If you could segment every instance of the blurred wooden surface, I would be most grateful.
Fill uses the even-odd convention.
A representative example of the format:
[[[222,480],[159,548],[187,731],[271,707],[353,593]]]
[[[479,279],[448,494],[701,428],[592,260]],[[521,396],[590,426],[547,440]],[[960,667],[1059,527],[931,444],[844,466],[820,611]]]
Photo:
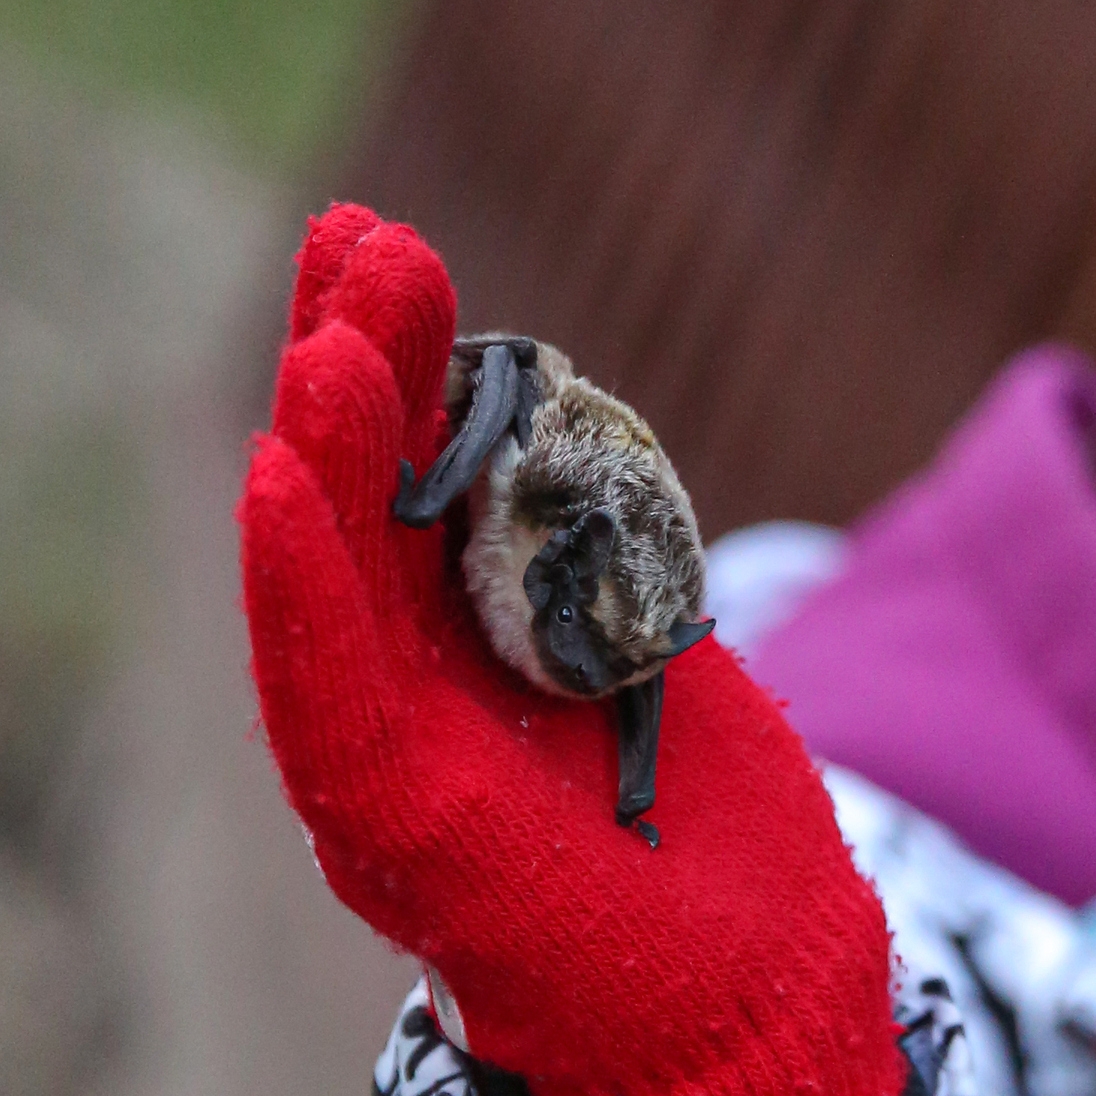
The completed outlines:
[[[1091,228],[1096,155],[1096,7],[1058,0],[954,5],[938,0],[751,5],[702,0],[687,6],[657,0],[451,1],[434,5],[379,118],[370,128],[340,193],[412,222],[443,252],[460,295],[462,329],[502,326],[559,342],[594,379],[614,386],[652,421],[693,493],[707,538],[742,522],[779,515],[845,522],[923,462],[1004,357],[1024,343],[1061,331],[1094,345],[1096,276]]]

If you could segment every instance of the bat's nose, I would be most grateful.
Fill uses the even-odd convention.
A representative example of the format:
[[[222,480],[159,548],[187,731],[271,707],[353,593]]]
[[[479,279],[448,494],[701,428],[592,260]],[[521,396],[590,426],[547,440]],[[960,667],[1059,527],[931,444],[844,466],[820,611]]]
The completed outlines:
[[[612,684],[611,678],[606,671],[595,662],[589,664],[580,662],[572,667],[572,678],[576,691],[589,696],[598,695]]]
[[[571,668],[571,680],[574,691],[583,695],[590,696],[598,691],[598,682],[594,679],[596,675],[591,672],[584,663],[578,663]]]

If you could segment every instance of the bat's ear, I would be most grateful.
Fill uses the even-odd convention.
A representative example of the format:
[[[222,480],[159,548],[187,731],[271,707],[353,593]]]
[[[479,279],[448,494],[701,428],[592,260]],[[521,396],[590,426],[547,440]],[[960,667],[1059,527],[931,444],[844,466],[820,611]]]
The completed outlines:
[[[611,515],[605,509],[595,509],[577,520],[570,529],[557,530],[530,562],[523,576],[523,586],[529,601],[538,612],[547,607],[554,595],[569,597],[577,604],[589,604],[596,600],[598,593],[598,578],[605,569],[615,539],[616,525]]]
[[[540,611],[547,607],[551,600],[560,575],[557,570],[570,543],[570,532],[566,530],[557,530],[528,564],[523,577],[523,587],[530,602],[536,611]],[[568,582],[574,577],[569,568],[566,578]]]
[[[576,521],[571,530],[571,543],[575,576],[580,580],[596,579],[603,573],[608,563],[616,535],[616,522],[606,509],[597,508],[584,515]]]
[[[710,634],[715,627],[716,621],[712,619],[707,621],[695,623],[676,621],[669,629],[667,634],[671,646],[665,657],[672,658],[682,653]]]

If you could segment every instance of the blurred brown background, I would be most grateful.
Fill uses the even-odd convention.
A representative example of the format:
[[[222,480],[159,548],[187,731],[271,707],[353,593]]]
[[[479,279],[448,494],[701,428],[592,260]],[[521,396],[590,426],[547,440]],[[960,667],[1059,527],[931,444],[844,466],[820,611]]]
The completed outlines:
[[[459,289],[467,327],[499,323],[557,340],[645,412],[683,471],[709,536],[741,522],[780,515],[845,522],[924,459],[996,365],[1017,345],[1063,329],[1085,337],[1083,270],[1090,252],[1096,157],[1096,14],[1086,5],[867,3],[688,4],[600,1],[543,4],[487,2],[438,6],[413,53],[407,78],[369,138],[348,190],[414,221],[443,249]]]
[[[815,3],[471,2],[272,4],[25,1],[0,13],[0,455],[0,1091],[7,1093],[359,1093],[414,965],[393,957],[326,892],[287,809],[254,724],[231,514],[251,430],[264,425],[295,246],[306,214],[343,197],[413,222],[443,252],[460,296],[463,329],[504,326],[556,341],[651,419],[696,497],[705,536],[774,515],[845,523],[923,461],[1004,357],[1025,342],[1058,334],[1095,347],[1096,8],[1074,4]]]

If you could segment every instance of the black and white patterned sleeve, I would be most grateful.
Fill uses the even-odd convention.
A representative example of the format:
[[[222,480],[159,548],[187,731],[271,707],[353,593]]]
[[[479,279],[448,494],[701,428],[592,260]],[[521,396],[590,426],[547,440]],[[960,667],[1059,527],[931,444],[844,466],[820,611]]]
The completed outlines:
[[[906,1028],[899,1038],[899,1045],[908,1060],[910,1069],[904,1096],[977,1096],[977,1087],[962,1018],[943,979],[937,977],[908,982],[897,991],[894,1018]]]
[[[828,764],[823,775],[836,807],[838,821],[860,871],[876,883],[903,967],[899,1004],[916,1016],[917,996],[924,985],[944,981],[960,1015],[978,1092],[988,1096],[1092,1096],[1096,1091],[1096,936],[1077,912],[971,852],[947,828],[851,772]]]
[[[375,1068],[371,1096],[529,1096],[525,1084],[517,1077],[488,1070],[446,1040],[430,1013],[426,979],[422,977],[405,999],[394,1027]],[[977,1096],[962,1022],[945,984],[939,979],[930,979],[900,992],[895,1017],[907,1030],[898,1042],[911,1065],[904,1096]]]
[[[429,1001],[425,978],[420,978],[405,1000],[388,1041],[376,1064],[372,1089],[373,1096],[478,1096],[468,1059],[442,1036],[429,1011]]]

